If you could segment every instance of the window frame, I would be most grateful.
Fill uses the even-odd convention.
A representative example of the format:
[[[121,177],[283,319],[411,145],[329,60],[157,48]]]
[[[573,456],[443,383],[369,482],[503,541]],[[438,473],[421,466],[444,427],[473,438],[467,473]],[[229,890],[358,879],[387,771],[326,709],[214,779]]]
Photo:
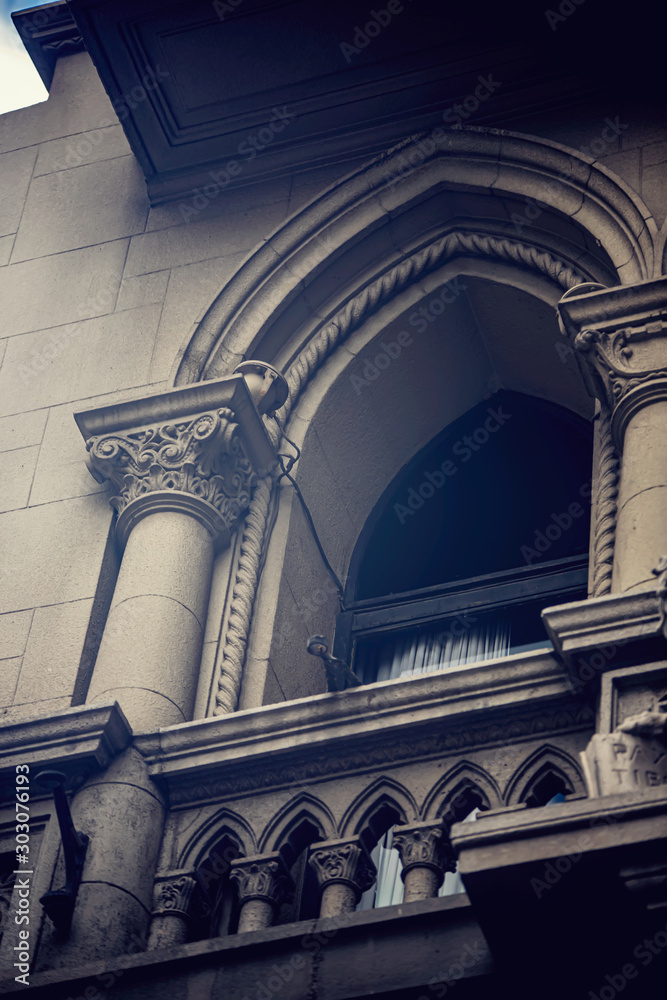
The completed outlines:
[[[377,599],[366,599],[350,604],[346,610],[337,615],[333,649],[334,655],[350,663],[356,640],[375,635],[384,635],[420,625],[446,621],[463,614],[485,613],[532,603],[544,596],[545,605],[565,603],[588,588],[589,554],[583,553],[577,555],[485,575]],[[545,647],[549,643],[545,632]]]

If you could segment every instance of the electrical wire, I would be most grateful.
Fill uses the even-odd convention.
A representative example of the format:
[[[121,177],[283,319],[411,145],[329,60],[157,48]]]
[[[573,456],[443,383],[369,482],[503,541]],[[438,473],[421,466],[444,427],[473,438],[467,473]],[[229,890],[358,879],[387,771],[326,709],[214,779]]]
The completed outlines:
[[[285,455],[281,453],[277,455],[282,471],[275,482],[279,484],[281,480],[285,478],[291,483],[300,502],[308,524],[324,565],[336,588],[341,610],[345,609],[342,583],[333,569],[321,543],[309,508],[298,485],[290,473],[292,468],[300,458],[301,452],[297,445],[287,437],[283,430],[282,435],[285,440],[295,451],[295,456]]]

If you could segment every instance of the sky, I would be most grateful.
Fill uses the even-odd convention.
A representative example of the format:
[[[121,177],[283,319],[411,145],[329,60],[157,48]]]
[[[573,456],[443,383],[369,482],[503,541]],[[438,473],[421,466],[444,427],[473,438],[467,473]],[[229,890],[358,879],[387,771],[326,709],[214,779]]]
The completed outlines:
[[[24,0],[0,0],[0,114],[17,109],[46,100],[48,94],[35,68],[11,19],[11,12],[40,5]]]

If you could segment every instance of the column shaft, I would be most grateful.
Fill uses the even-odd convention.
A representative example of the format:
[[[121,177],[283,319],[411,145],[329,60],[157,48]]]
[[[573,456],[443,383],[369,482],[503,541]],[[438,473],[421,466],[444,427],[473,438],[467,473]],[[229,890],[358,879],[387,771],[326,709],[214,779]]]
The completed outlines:
[[[271,902],[263,899],[252,898],[245,901],[242,906],[239,918],[238,927],[238,933],[263,929],[272,925],[274,917],[274,907]]]
[[[437,896],[439,888],[442,883],[442,875],[432,869],[415,865],[406,872],[404,878],[404,903],[430,898]]]
[[[321,899],[319,917],[328,917],[350,913],[355,910],[359,897],[358,893],[352,886],[341,883],[330,883],[324,887]]]
[[[192,712],[210,589],[215,543],[206,527],[188,514],[172,511],[154,512],[137,522],[129,535],[116,587],[87,698],[88,702],[118,700],[134,730],[151,730],[189,720]]]
[[[646,406],[630,418],[625,430],[623,448],[623,461],[618,503],[618,512],[612,590],[624,592],[648,588],[655,585],[655,577],[652,572],[660,556],[667,553],[667,400],[662,400]]]
[[[130,748],[113,762],[104,774],[90,779],[78,792],[72,803],[72,817],[76,829],[88,835],[89,839],[82,882],[79,889],[69,937],[65,942],[56,941],[50,921],[46,920],[47,940],[41,956],[47,967],[76,966],[112,955],[141,951],[145,946],[152,905],[153,883],[164,823],[165,807],[158,791],[149,779],[143,758],[136,750]]]

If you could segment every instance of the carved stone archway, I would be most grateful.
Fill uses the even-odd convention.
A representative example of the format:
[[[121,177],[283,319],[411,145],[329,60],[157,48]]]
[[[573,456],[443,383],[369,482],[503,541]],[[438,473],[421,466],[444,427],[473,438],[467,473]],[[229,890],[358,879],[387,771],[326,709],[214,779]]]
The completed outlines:
[[[448,132],[445,144],[400,176],[410,139],[335,186],[282,227],[237,272],[206,313],[180,359],[175,379],[177,385],[227,374],[245,357],[255,355],[269,361],[285,373],[291,391],[287,402],[268,430],[277,443],[302,393],[320,367],[384,304],[449,261],[465,258],[503,261],[517,270],[543,276],[561,293],[589,280],[609,285],[640,280],[653,274],[655,224],[638,198],[619,180],[585,156],[548,141],[482,128]],[[215,715],[232,711],[237,707],[271,503],[272,479],[264,478],[257,485],[243,531],[224,640],[217,666]],[[600,422],[601,476],[597,500],[595,594],[607,593],[610,580],[618,465],[604,413]],[[465,202],[469,215],[455,226],[450,214]],[[489,205],[504,205],[500,214]]]

